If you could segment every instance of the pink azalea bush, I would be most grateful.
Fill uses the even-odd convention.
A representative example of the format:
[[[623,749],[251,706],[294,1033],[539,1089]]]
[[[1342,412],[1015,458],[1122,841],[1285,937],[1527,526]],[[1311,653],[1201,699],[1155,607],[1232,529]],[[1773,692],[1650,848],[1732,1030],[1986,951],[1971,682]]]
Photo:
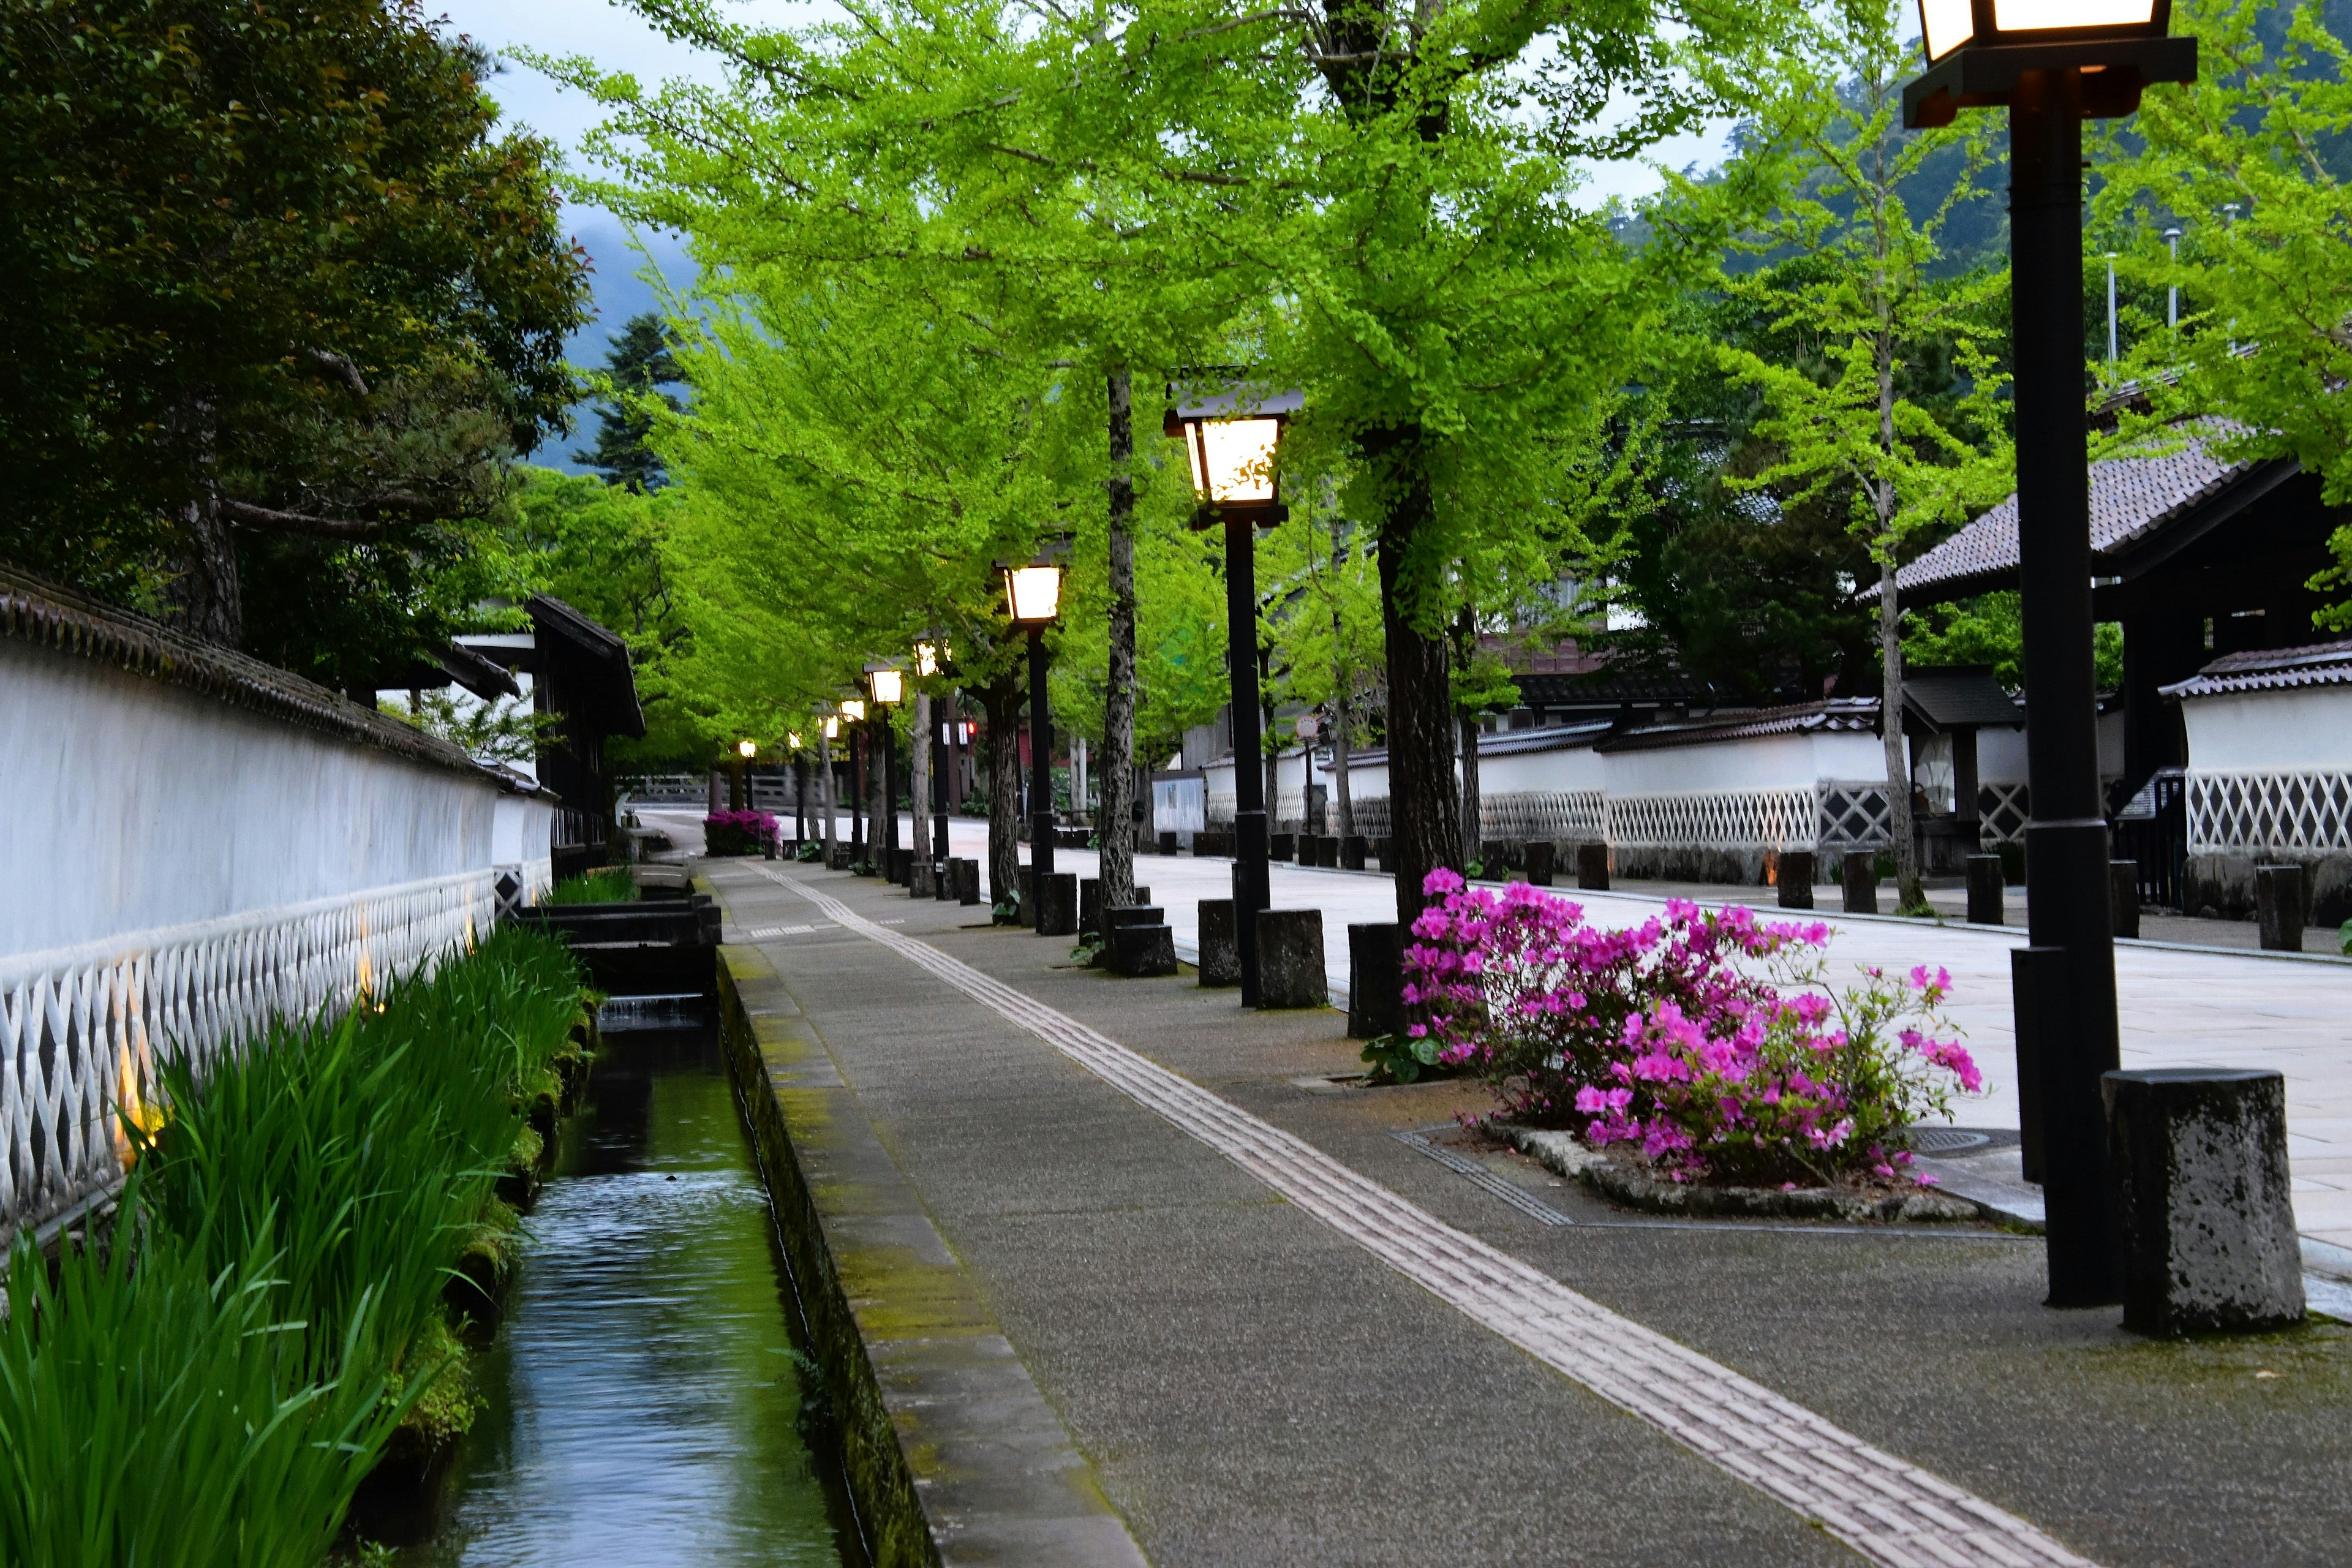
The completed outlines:
[[[709,814],[704,820],[706,852],[713,856],[735,856],[761,854],[776,841],[778,821],[771,815],[758,810],[725,810]]]
[[[1437,1061],[1483,1078],[1513,1120],[1576,1129],[1591,1145],[1632,1145],[1675,1179],[1822,1180],[1864,1172],[1892,1179],[1911,1158],[1902,1146],[1908,1126],[1948,1114],[1953,1094],[1979,1092],[1981,1074],[1937,1010],[1950,992],[1949,973],[1916,969],[1905,978],[1865,968],[1859,984],[1841,993],[1825,984],[1828,927],[1822,922],[1765,922],[1738,905],[1707,911],[1688,900],[1668,900],[1665,914],[1623,931],[1588,925],[1581,906],[1521,883],[1475,889],[1442,868],[1424,885],[1433,901],[1416,921],[1404,956],[1412,1037],[1434,1044]]]

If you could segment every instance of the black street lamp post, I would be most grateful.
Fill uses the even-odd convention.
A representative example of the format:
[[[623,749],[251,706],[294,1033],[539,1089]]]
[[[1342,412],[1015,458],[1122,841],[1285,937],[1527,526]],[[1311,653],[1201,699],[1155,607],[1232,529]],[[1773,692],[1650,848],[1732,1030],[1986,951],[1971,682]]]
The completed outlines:
[[[1269,837],[1261,752],[1258,676],[1255,644],[1255,530],[1278,525],[1287,515],[1278,493],[1278,447],[1286,417],[1304,405],[1297,391],[1256,398],[1232,384],[1172,386],[1163,432],[1185,445],[1198,506],[1195,526],[1224,525],[1230,682],[1235,781],[1234,904],[1243,1005],[1255,1006],[1261,998],[1255,917],[1270,907]]]
[[[883,742],[881,855],[881,870],[886,881],[891,875],[892,858],[899,846],[895,795],[896,765],[895,731],[888,710],[903,700],[904,679],[902,671],[887,664],[868,665],[865,674],[876,720]]]
[[[1042,561],[1026,566],[1004,568],[1010,619],[1027,629],[1030,685],[1032,766],[1031,795],[1032,843],[1030,898],[1039,935],[1046,934],[1048,898],[1046,880],[1055,871],[1055,818],[1051,778],[1052,731],[1048,703],[1048,659],[1043,632],[1057,616],[1061,574],[1059,566]]]
[[[1920,0],[1928,70],[1904,89],[1906,126],[1948,125],[1961,108],[2007,105],[2011,112],[2013,349],[2020,555],[2031,818],[2026,828],[2030,942],[2019,1004],[2040,1059],[2021,1062],[2021,1073],[2035,1070],[2040,1092],[2051,1306],[2107,1305],[2122,1300],[2121,1247],[2099,1079],[2119,1062],[2108,844],[2097,758],[2082,287],[2082,121],[2131,114],[2146,84],[2195,79],[2196,40],[2166,37],[2169,0]]]

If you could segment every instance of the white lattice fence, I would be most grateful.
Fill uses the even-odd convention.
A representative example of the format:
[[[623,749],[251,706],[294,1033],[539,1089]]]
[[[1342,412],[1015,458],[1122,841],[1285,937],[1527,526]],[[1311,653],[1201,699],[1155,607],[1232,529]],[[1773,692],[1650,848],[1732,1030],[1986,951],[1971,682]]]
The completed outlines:
[[[1511,792],[1481,798],[1482,838],[1561,843],[1595,841],[1605,834],[1606,805],[1602,791]]]
[[[1986,845],[2022,843],[2024,827],[2030,816],[2030,795],[2024,783],[1982,784],[1978,794],[1981,842]]]
[[[1620,847],[1780,850],[1815,847],[1819,826],[1816,794],[1811,788],[1727,792],[1683,792],[1612,796],[1607,801],[1610,843]]]
[[[1235,819],[1236,806],[1236,795],[1229,790],[1224,792],[1209,791],[1205,794],[1204,820],[1213,827],[1230,827]]]
[[[0,959],[0,1236],[43,1224],[120,1183],[126,1149],[116,1108],[143,1117],[158,1100],[157,1055],[165,1048],[189,1053],[201,1065],[257,1035],[273,1018],[342,1009],[358,994],[470,942],[491,923],[495,898],[491,871],[485,869],[193,925],[126,935],[86,946]]]
[[[1882,781],[1822,781],[1816,786],[1819,807],[1818,847],[1827,851],[1883,847],[1892,841],[1889,804],[1885,782]]]
[[[2328,853],[2352,849],[2352,773],[2320,772],[2209,773],[2191,770],[2187,776],[2187,837],[2189,854],[2246,853],[2250,851]]]

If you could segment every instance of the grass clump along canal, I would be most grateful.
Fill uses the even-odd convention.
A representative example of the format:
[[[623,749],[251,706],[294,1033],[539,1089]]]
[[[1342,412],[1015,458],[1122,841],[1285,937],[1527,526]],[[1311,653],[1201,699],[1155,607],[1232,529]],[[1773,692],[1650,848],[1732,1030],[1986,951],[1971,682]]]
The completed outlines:
[[[509,928],[424,975],[388,985],[340,1017],[281,1022],[198,1073],[180,1060],[163,1070],[167,1112],[152,1132],[125,1123],[136,1163],[112,1214],[46,1257],[21,1237],[6,1262],[7,1320],[0,1328],[0,1562],[16,1567],[310,1568],[332,1549],[359,1487],[388,1455],[419,1458],[455,1440],[476,1408],[461,1341],[469,1315],[485,1319],[518,1222],[498,1188],[530,1175],[570,1078],[584,1067],[583,988],[570,954],[549,939]]]

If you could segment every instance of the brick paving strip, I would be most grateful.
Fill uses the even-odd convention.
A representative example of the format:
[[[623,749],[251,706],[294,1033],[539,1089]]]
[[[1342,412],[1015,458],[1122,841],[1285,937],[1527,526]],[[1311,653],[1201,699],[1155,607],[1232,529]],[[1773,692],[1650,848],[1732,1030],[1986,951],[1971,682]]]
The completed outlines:
[[[839,926],[883,945],[1033,1034],[1241,1168],[1466,1316],[1823,1528],[1873,1561],[1900,1568],[1918,1564],[1989,1565],[2084,1564],[2088,1563],[2030,1524],[1877,1447],[1723,1365],[1600,1305],[1511,1256],[1448,1226],[1306,1142],[930,945],[863,919],[839,901],[762,866],[762,873],[814,905]]]

